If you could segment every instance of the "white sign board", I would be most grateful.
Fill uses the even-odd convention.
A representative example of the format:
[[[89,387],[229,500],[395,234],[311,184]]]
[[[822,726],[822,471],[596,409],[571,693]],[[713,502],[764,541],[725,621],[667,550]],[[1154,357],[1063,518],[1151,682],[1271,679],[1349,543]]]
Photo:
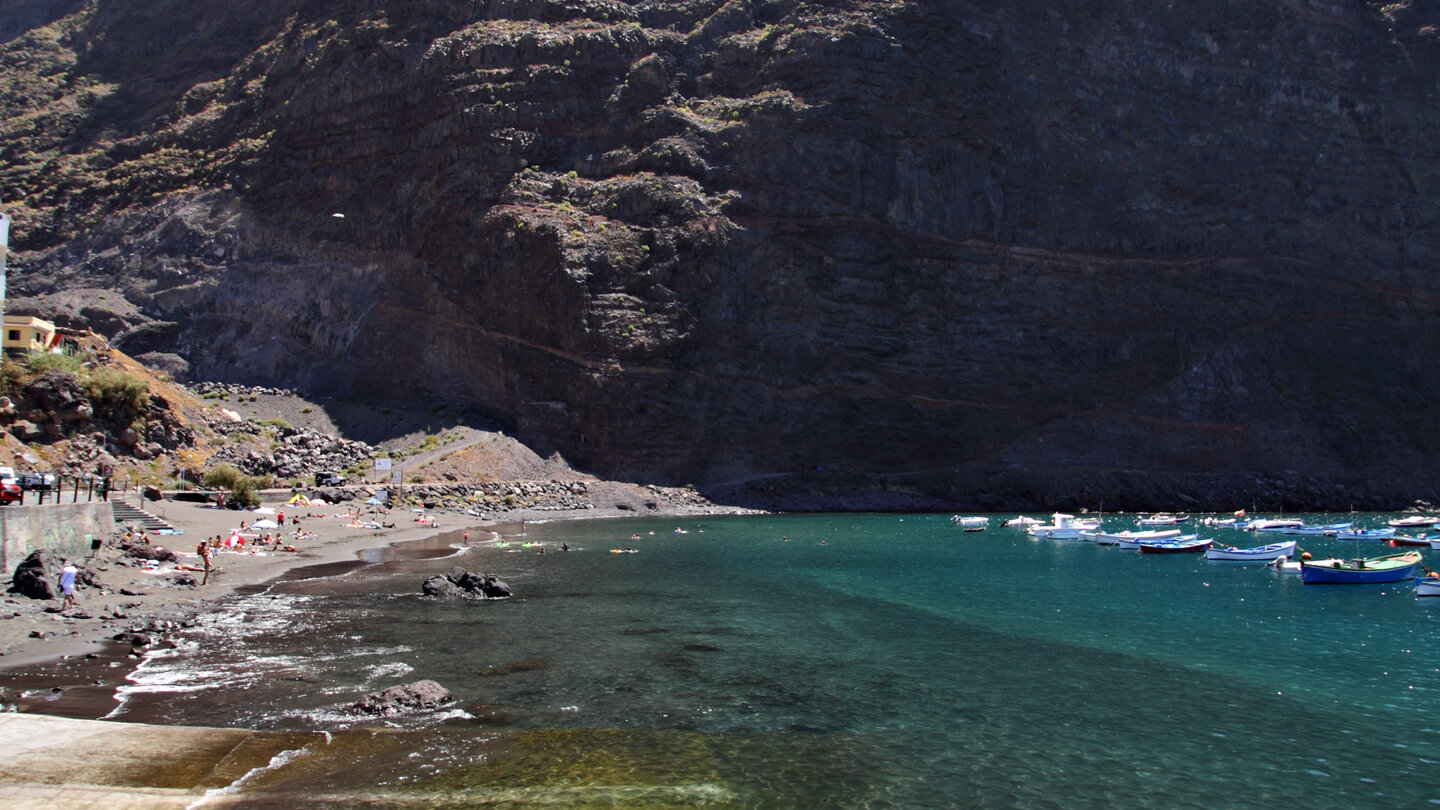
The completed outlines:
[[[384,472],[392,470],[392,459],[389,457],[374,458],[374,468],[376,472]]]
[[[392,478],[392,482],[397,485],[401,483],[402,479],[402,471],[398,469],[393,471]]]

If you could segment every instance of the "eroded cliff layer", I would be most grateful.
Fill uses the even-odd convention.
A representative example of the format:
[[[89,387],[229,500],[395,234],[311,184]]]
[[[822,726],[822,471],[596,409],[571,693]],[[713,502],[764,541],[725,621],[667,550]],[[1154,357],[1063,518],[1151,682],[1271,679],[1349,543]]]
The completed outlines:
[[[703,2],[167,0],[6,5],[0,32],[19,32],[0,51],[3,203],[14,217],[12,304],[111,334],[131,353],[156,352],[193,374],[381,398],[462,401],[496,414],[525,439],[603,474],[734,487],[738,496],[831,506],[837,497],[891,505],[1147,505],[1180,497],[1198,505],[1363,506],[1436,495],[1440,423],[1435,409],[1436,219],[1436,14],[1411,4],[1280,0],[1211,3]]]

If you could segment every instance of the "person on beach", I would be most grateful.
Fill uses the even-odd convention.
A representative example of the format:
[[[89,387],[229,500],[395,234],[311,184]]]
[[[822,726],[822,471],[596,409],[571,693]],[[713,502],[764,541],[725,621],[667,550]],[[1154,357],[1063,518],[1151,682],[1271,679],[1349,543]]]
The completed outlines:
[[[63,598],[61,607],[62,611],[75,607],[75,599],[74,592],[78,569],[66,559],[62,559],[62,570],[60,580],[60,584]]]
[[[197,552],[201,557],[203,562],[204,572],[201,585],[207,585],[212,566],[210,544],[203,540],[197,547]]]

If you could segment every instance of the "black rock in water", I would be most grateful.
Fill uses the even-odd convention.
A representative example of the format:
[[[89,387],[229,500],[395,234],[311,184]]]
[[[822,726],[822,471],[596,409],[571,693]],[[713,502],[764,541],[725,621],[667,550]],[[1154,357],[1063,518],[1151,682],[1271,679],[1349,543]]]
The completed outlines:
[[[391,687],[365,696],[350,706],[353,712],[375,715],[392,715],[434,710],[454,702],[455,698],[449,691],[434,681],[428,679]]]
[[[494,575],[467,571],[457,566],[444,575],[435,575],[428,578],[422,583],[422,590],[426,596],[458,597],[473,599],[488,599],[511,597],[511,588]]]

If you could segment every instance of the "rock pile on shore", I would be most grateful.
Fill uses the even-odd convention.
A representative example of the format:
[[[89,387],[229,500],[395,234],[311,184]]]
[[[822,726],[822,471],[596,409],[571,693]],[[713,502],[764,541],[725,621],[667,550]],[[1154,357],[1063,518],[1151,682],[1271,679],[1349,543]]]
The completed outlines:
[[[239,398],[263,395],[284,396],[293,396],[297,393],[290,389],[259,386],[249,386],[223,382],[205,381],[189,384],[189,388],[198,395],[207,398],[227,399],[231,397]]]
[[[514,481],[462,484],[411,484],[392,492],[392,496],[403,502],[431,509],[443,508],[501,513],[522,509],[540,511],[589,510],[595,508],[586,483],[581,481]]]
[[[244,442],[224,447],[212,457],[212,463],[229,462],[251,475],[274,475],[278,480],[300,478],[325,470],[343,471],[351,468],[368,466],[378,451],[366,443],[324,434],[313,430],[282,425],[268,425],[252,422],[237,422],[227,426],[229,433],[245,433],[258,438],[270,434],[274,444],[268,445]]]

